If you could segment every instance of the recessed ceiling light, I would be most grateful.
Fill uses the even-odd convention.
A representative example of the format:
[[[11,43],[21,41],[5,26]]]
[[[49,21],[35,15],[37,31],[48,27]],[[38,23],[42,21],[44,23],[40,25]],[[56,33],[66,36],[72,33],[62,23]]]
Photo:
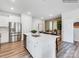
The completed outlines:
[[[14,10],[13,6],[11,9],[12,10]]]
[[[45,2],[46,1],[48,0],[41,0]]]
[[[31,15],[31,12],[27,12],[28,15]]]
[[[50,15],[50,17],[54,15],[50,14],[49,17]]]
[[[41,19],[44,19],[44,17],[41,17]]]
[[[51,14],[48,16],[51,18],[54,16]]]
[[[15,0],[12,0],[12,2],[15,2]]]

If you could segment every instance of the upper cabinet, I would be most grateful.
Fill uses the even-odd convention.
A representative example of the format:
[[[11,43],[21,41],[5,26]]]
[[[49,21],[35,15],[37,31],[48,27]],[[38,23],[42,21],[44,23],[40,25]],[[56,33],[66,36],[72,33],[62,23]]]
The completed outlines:
[[[11,22],[20,22],[20,15],[17,15],[6,12],[0,12],[0,27],[8,27],[10,21]]]
[[[20,16],[12,15],[10,15],[9,18],[9,22],[20,22]]]
[[[4,26],[2,27],[8,27],[8,23],[9,17],[7,16],[0,15],[0,27]]]

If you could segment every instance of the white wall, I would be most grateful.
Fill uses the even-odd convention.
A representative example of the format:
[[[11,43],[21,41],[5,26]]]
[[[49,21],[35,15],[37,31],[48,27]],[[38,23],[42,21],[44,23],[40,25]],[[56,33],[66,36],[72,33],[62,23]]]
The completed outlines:
[[[25,14],[22,14],[21,16],[22,28],[22,33],[24,34],[28,34],[31,30],[32,26],[31,28],[32,24],[32,17]]]
[[[63,41],[69,42],[73,43],[73,23],[72,19],[63,19],[62,24],[62,33]]]
[[[79,19],[77,19],[79,16],[79,10],[74,10],[76,11],[67,12],[62,14],[62,35],[63,41],[65,41],[73,43],[74,39],[74,27],[73,26],[74,22],[75,22]]]
[[[44,27],[45,29],[44,24],[44,20],[38,19],[34,18],[36,19],[33,19],[33,23],[31,24],[33,24],[32,29],[34,29],[38,30],[38,23],[39,25],[39,31],[44,31]]]

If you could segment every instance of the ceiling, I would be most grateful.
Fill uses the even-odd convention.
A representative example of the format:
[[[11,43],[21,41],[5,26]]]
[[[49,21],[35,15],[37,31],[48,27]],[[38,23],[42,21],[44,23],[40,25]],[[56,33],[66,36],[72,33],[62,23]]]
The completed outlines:
[[[0,10],[11,12],[18,13],[26,13],[27,15],[27,12],[31,12],[31,15],[34,17],[39,18],[44,17],[46,19],[50,18],[51,17],[49,16],[54,17],[63,13],[64,12],[71,11],[79,8],[79,3],[63,3],[62,0],[0,0]],[[14,10],[11,10],[11,8],[14,8]]]

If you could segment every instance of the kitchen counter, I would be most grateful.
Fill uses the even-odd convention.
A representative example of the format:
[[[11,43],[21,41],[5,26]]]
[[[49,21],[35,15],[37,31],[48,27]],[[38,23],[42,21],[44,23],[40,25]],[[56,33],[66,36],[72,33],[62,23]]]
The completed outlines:
[[[56,56],[56,39],[58,36],[53,35],[43,34],[41,33],[39,37],[33,37],[32,34],[28,34],[27,37],[27,47],[26,47],[30,54],[35,58],[55,58]]]

